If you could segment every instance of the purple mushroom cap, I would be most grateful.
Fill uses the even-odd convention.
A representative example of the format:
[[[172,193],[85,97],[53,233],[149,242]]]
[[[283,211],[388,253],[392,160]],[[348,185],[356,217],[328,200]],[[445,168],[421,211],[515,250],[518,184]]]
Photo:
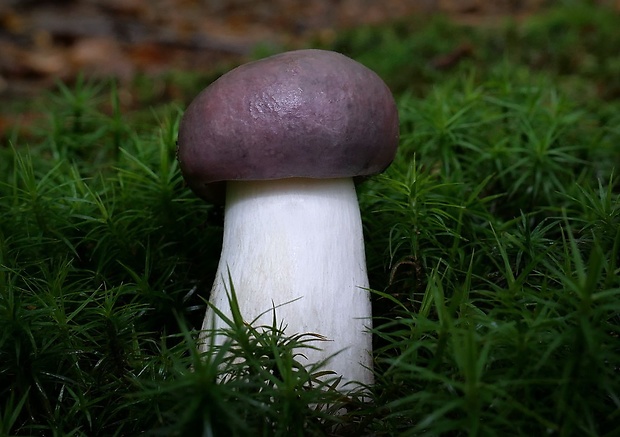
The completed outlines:
[[[398,143],[399,131],[398,112],[391,92],[379,76],[363,65],[339,53],[321,50],[298,50],[273,56],[237,67],[218,79],[200,93],[188,107],[180,123],[178,142],[178,157],[184,178],[195,193],[206,200],[215,198],[222,187],[217,182],[232,180],[270,180],[296,177],[319,178],[363,177],[381,172],[392,162]]]

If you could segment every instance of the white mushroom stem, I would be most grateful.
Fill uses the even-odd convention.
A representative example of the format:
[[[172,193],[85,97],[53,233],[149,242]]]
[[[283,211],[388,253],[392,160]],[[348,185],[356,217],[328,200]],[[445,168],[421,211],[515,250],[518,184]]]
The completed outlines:
[[[351,179],[315,179],[296,178],[268,181],[250,181],[228,182],[225,216],[223,247],[216,278],[209,301],[229,317],[231,313],[228,301],[229,286],[228,271],[234,287],[242,316],[246,322],[257,320],[252,326],[271,325],[274,305],[278,324],[286,327],[285,334],[315,333],[324,336],[328,341],[313,342],[321,351],[306,349],[300,351],[308,358],[308,364],[316,363],[336,354],[324,368],[343,376],[343,382],[356,381],[366,384],[372,383],[371,335],[369,331],[372,322],[361,218],[354,184]],[[209,309],[202,329],[226,328],[224,322]]]

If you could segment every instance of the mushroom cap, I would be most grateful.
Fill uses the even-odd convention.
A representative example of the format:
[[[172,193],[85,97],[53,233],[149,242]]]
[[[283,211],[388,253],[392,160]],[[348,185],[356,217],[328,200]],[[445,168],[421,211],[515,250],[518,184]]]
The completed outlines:
[[[223,187],[216,182],[232,180],[270,180],[296,177],[319,178],[363,177],[381,172],[393,161],[398,143],[399,131],[398,113],[394,99],[388,87],[377,74],[361,64],[341,54],[330,51],[310,49],[287,52],[242,65],[223,75],[200,93],[188,107],[180,123],[178,142],[178,157],[183,175],[190,188],[203,199],[214,199]]]

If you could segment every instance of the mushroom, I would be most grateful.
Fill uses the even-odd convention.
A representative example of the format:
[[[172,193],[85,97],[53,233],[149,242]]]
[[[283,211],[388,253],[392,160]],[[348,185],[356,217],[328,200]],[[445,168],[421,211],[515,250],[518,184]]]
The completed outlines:
[[[317,345],[321,350],[303,350],[308,364],[330,359],[325,366],[342,377],[344,382],[372,383],[371,307],[361,220],[354,181],[382,171],[393,161],[398,142],[398,113],[392,94],[380,77],[359,63],[337,52],[310,49],[287,52],[242,65],[222,76],[201,92],[188,107],[180,123],[178,142],[178,158],[185,181],[197,195],[207,200],[225,199],[224,235],[220,261],[209,302],[229,317],[229,277],[232,282],[244,320],[269,325],[274,311],[286,334],[316,333],[328,340]],[[202,329],[222,329],[226,324],[209,308]]]

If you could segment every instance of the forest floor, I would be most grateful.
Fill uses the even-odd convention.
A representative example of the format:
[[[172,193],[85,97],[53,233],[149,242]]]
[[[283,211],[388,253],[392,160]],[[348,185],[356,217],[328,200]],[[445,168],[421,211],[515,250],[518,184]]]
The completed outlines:
[[[303,46],[313,39],[330,39],[337,31],[365,24],[379,24],[412,15],[442,13],[462,22],[477,24],[491,24],[508,15],[519,18],[555,2],[540,0],[506,0],[500,1],[466,0],[346,0],[334,1],[314,0],[301,2],[290,0],[156,0],[145,2],[138,0],[93,0],[25,1],[8,0],[0,4],[0,95],[11,96],[29,94],[57,80],[70,81],[79,72],[97,76],[114,76],[128,81],[137,73],[155,74],[171,69],[208,70],[224,60],[234,60],[249,56],[257,45],[280,47]]]

